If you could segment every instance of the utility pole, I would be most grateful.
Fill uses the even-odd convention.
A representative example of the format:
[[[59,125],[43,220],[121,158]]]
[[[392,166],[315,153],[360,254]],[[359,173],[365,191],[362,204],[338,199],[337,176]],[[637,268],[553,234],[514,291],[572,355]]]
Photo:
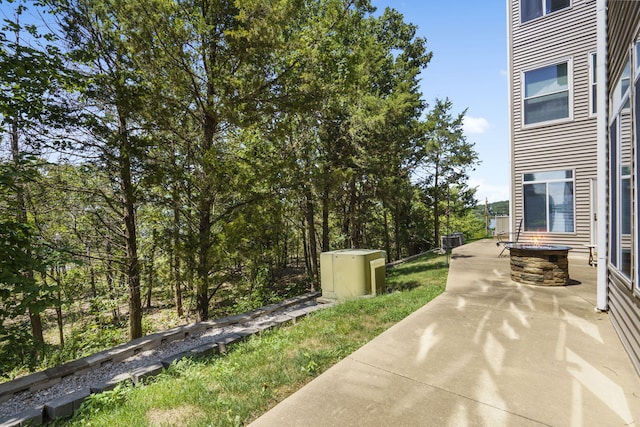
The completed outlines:
[[[484,237],[488,237],[489,235],[489,218],[488,203],[488,199],[486,196],[485,201],[485,228],[486,236]]]

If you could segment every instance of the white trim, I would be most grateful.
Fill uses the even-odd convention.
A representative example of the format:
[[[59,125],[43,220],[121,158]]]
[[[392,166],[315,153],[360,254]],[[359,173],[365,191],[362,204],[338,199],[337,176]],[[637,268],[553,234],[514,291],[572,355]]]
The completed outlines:
[[[596,309],[602,311],[608,311],[608,276],[607,253],[608,246],[607,233],[608,190],[607,186],[608,174],[608,136],[607,132],[608,124],[607,67],[607,0],[597,0],[596,8],[597,34],[597,65],[596,70],[598,83],[597,88],[597,130],[598,200],[597,208],[598,212],[597,265],[597,294]]]
[[[598,203],[599,199],[597,191],[598,191],[597,177],[590,177],[589,182],[589,193],[590,215],[590,245],[597,246],[598,236],[598,212]]]
[[[630,154],[629,163],[629,179],[631,180],[633,173],[631,169],[633,165],[634,131],[635,112],[632,104],[632,90],[635,85],[633,65],[634,67],[633,48],[627,50],[627,59],[620,75],[616,80],[616,84],[613,91],[613,97],[610,93],[610,113],[608,128],[609,130],[615,122],[615,135],[616,139],[615,152],[612,153],[610,148],[608,156],[609,163],[615,154],[615,171],[610,171],[610,177],[614,177],[615,181],[609,183],[608,195],[609,199],[608,213],[609,217],[609,239],[607,243],[610,248],[608,261],[612,268],[616,270],[622,279],[628,281],[630,290],[634,287],[632,283],[636,276],[634,264],[635,256],[632,252],[629,266],[630,270],[628,275],[624,272],[622,239],[628,235],[631,240],[631,246],[629,250],[634,249],[636,245],[632,223],[628,234],[623,234],[622,225],[623,217],[625,213],[621,210],[622,206],[622,181],[626,174],[622,175],[623,161],[623,146],[624,140],[622,132],[622,113],[628,114],[630,122],[629,149]],[[629,64],[629,84],[627,90],[620,95],[622,77],[627,64]],[[611,200],[611,188],[615,188],[616,200]],[[612,248],[611,236],[615,236],[616,248]],[[611,262],[611,255],[615,249],[615,264]],[[632,205],[634,194],[630,194],[630,202]],[[608,144],[610,145],[611,134],[608,135]],[[615,218],[612,211],[615,206]],[[629,107],[624,106],[629,102]]]
[[[632,61],[632,65],[634,68],[634,72],[631,74],[634,76],[634,80],[637,80],[640,75],[640,37],[638,37],[634,43],[633,46],[631,55],[633,59]]]
[[[640,165],[638,164],[640,159],[640,124],[636,118],[640,118],[640,111],[636,108],[640,103],[636,96],[640,85],[640,37],[633,43],[632,54],[632,74],[634,77],[631,82],[630,88],[631,90],[630,94],[632,113],[632,153],[631,157],[632,169],[632,183],[633,187],[632,198],[632,206],[634,217],[631,230],[633,242],[633,247],[632,268],[634,268],[633,277],[632,294],[636,296],[640,296],[640,270],[639,265],[640,251],[640,212],[639,208],[640,182]]]
[[[521,121],[520,119],[521,129],[529,129],[537,127],[573,121],[574,111],[573,99],[574,95],[573,88],[573,57],[564,57],[553,61],[549,61],[541,63],[522,69],[520,73],[520,93]],[[556,65],[562,64],[566,62],[567,66],[568,106],[568,117],[557,119],[525,124],[525,103],[526,99],[525,94],[526,87],[525,74],[529,72]]]
[[[632,68],[633,62],[631,53],[634,49],[628,49],[627,54],[627,58],[624,63],[625,65],[618,77],[612,81],[616,82],[612,92],[613,96],[610,95],[610,103],[609,122],[612,123],[612,117],[616,117],[623,110],[623,106],[626,101],[624,100],[630,100],[630,93],[632,85],[632,80],[633,70]],[[623,75],[627,64],[629,64],[629,85],[624,93],[620,93]]]
[[[514,117],[513,98],[515,89],[514,82],[513,57],[513,26],[512,17],[514,12],[513,9],[515,3],[511,0],[506,0],[507,56],[507,86],[508,106],[507,115],[509,142],[509,168],[510,172],[509,187],[509,212],[510,218],[509,222],[510,232],[514,233],[516,220],[515,209],[515,189],[514,150]]]

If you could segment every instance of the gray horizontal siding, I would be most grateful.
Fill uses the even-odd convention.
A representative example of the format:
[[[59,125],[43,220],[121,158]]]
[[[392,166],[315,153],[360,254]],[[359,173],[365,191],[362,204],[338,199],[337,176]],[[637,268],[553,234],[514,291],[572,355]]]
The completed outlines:
[[[614,87],[625,63],[628,56],[628,50],[638,24],[637,17],[640,12],[640,1],[616,0],[608,0],[608,29],[615,28],[615,31],[608,31],[609,72],[609,86]],[[627,19],[630,17],[636,17],[636,19]]]
[[[629,285],[624,283],[614,274],[610,274],[609,297],[610,313],[614,327],[615,327],[637,371],[640,375],[640,308],[638,305],[638,299],[634,298],[629,290]]]
[[[608,276],[609,303],[612,322],[637,371],[640,375],[640,292],[632,290],[631,286],[626,279],[620,277],[613,267],[609,267]],[[636,36],[636,31],[640,22],[640,1],[627,1],[609,0],[608,5],[608,46],[609,56],[607,73],[610,77],[609,81],[610,89],[616,85],[623,66],[628,58],[628,52],[631,45]],[[638,174],[638,165],[634,165],[634,171]],[[634,262],[638,269],[637,253]],[[636,199],[635,204],[637,213],[638,202]],[[624,156],[628,157],[629,153],[625,151]],[[627,134],[627,131],[623,129],[623,133]],[[625,129],[629,126],[625,124]]]
[[[519,22],[519,0],[511,0],[511,77],[513,82],[511,114],[512,126],[512,170],[514,182],[513,200],[515,215],[514,227],[518,224],[523,212],[522,187],[522,174],[536,171],[570,169],[575,171],[574,191],[575,205],[575,233],[545,233],[544,238],[553,243],[571,245],[578,252],[587,252],[591,237],[591,178],[596,178],[597,171],[596,119],[589,116],[590,83],[589,78],[589,53],[596,51],[596,14],[595,1],[574,0],[571,8],[523,24]],[[569,59],[572,61],[572,121],[526,127],[522,127],[522,72],[534,69]],[[523,239],[531,239],[536,233],[524,233]]]

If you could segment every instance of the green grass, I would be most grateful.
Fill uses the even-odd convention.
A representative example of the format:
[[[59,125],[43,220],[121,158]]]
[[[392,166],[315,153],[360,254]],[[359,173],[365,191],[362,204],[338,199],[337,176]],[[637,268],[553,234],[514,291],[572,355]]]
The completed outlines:
[[[207,359],[181,361],[143,386],[119,386],[115,390],[90,397],[73,419],[58,424],[77,426],[235,426],[249,423],[331,366],[443,292],[445,286],[447,271],[444,256],[422,258],[387,271],[387,286],[392,292],[378,297],[354,300],[312,314],[295,325],[268,331],[231,347],[226,355],[217,355]]]

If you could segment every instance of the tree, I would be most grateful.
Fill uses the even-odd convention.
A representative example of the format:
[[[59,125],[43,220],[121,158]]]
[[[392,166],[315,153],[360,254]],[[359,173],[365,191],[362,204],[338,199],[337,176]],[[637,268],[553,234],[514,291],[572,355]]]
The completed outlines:
[[[449,216],[452,212],[445,212],[444,205],[451,196],[451,185],[456,187],[455,197],[462,202],[461,206],[466,209],[475,205],[474,195],[475,189],[467,187],[468,173],[478,162],[478,154],[473,150],[474,144],[467,141],[462,129],[463,120],[466,110],[454,117],[451,112],[452,102],[448,99],[443,100],[437,99],[435,105],[429,112],[423,125],[422,137],[420,141],[419,160],[419,171],[422,175],[421,184],[433,214],[434,227],[433,228],[434,244],[439,245],[441,230],[441,219],[443,211]]]
[[[63,56],[54,44],[55,37],[50,34],[40,35],[35,25],[21,23],[21,18],[26,9],[25,3],[19,2],[13,9],[14,15],[13,20],[6,18],[0,32],[0,74],[4,77],[0,83],[0,131],[8,130],[9,144],[14,176],[12,184],[5,188],[15,199],[13,206],[15,218],[15,225],[25,239],[33,238],[26,205],[25,178],[33,172],[34,162],[30,161],[32,155],[38,155],[42,142],[41,135],[47,134],[50,129],[60,127],[67,116],[66,104],[60,99],[60,93],[73,84],[74,76],[64,65]],[[40,314],[46,307],[39,299],[37,282],[33,282],[33,288],[24,296],[30,302],[27,306],[33,339],[41,345],[44,343],[42,322]],[[25,250],[24,245],[15,250]],[[26,275],[33,274],[25,271]]]
[[[144,153],[151,141],[140,129],[142,107],[146,101],[146,83],[138,70],[129,35],[123,28],[132,10],[132,5],[118,2],[94,0],[51,0],[56,6],[67,41],[72,45],[74,59],[83,65],[86,77],[91,83],[82,91],[88,102],[83,107],[83,124],[89,133],[78,141],[84,151],[95,153],[97,161],[118,185],[117,200],[110,201],[109,205],[121,213],[123,225],[122,237],[124,242],[125,256],[123,271],[129,289],[129,331],[131,339],[142,336],[142,318],[137,233],[136,210],[139,202],[136,187],[141,178]]]

